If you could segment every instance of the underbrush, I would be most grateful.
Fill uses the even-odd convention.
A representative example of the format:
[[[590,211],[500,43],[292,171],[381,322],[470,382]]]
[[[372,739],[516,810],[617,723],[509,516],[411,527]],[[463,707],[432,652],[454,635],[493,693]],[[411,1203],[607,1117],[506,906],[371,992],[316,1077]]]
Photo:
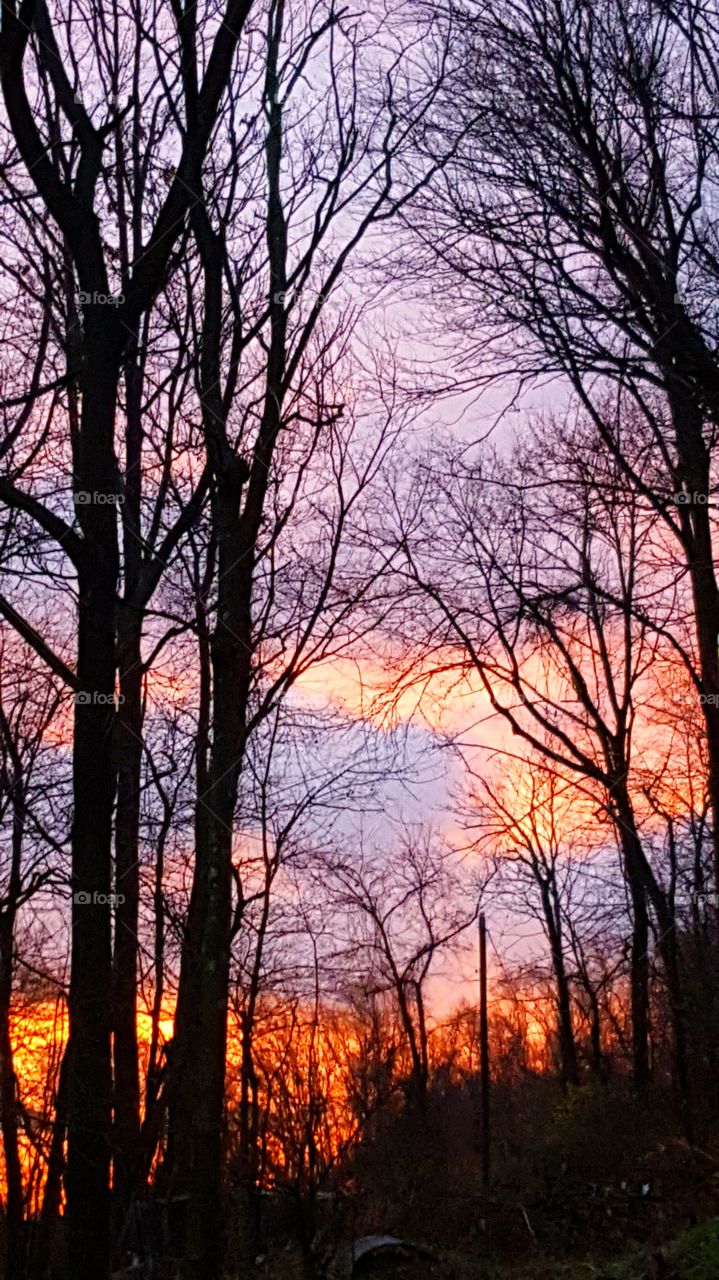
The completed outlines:
[[[632,1250],[620,1258],[610,1261],[586,1259],[569,1261],[547,1256],[536,1256],[530,1260],[499,1263],[445,1250],[438,1255],[437,1276],[445,1280],[716,1280],[719,1276],[719,1218],[713,1218],[683,1231],[674,1239],[661,1245]],[[299,1256],[285,1256],[274,1261],[264,1261],[254,1270],[258,1280],[305,1280]],[[380,1280],[381,1271],[378,1267],[376,1274],[371,1270],[366,1272],[366,1280]],[[407,1266],[401,1280],[414,1280],[412,1269]]]
[[[690,1146],[678,1134],[668,1094],[654,1089],[640,1109],[629,1088],[616,1081],[611,1089],[590,1083],[564,1094],[556,1082],[534,1078],[494,1092],[491,1188],[483,1190],[478,1150],[475,1101],[468,1091],[446,1089],[434,1095],[424,1115],[406,1110],[389,1118],[335,1175],[315,1203],[304,1238],[315,1238],[318,1258],[328,1259],[349,1242],[367,1235],[385,1234],[426,1246],[438,1258],[437,1280],[719,1280],[719,1130],[709,1118],[702,1126],[702,1147]],[[325,1280],[323,1265],[312,1275],[295,1250],[299,1204],[278,1195],[268,1198],[260,1264],[237,1274],[273,1280]],[[400,1280],[426,1280],[409,1269]]]

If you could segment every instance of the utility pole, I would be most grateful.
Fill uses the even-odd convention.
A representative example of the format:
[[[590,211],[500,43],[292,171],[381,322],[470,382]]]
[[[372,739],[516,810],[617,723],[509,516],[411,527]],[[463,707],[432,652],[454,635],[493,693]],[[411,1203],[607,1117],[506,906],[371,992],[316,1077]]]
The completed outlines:
[[[490,1081],[487,988],[486,929],[485,916],[482,912],[479,916],[479,1016],[480,1050],[481,1110],[481,1166],[483,1187],[488,1188],[490,1181]]]

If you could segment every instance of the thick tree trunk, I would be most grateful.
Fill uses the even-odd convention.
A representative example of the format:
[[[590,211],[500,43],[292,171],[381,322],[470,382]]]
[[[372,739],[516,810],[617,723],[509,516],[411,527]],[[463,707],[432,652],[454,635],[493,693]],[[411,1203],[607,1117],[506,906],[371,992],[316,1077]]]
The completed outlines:
[[[182,1280],[214,1280],[219,1275],[222,1228],[220,1208],[221,1196],[222,1144],[229,967],[229,934],[231,909],[230,828],[219,812],[199,816],[196,867],[183,959],[180,997],[177,1009],[170,1119],[172,1142],[168,1155],[171,1172],[171,1194],[187,1197]],[[213,789],[203,802],[211,807],[218,792]]]
[[[142,677],[139,630],[134,626],[131,633],[120,646],[119,686],[121,699],[117,723],[117,747],[118,779],[115,848],[115,924],[113,970],[114,1102],[113,1150],[113,1189],[116,1229],[120,1224],[138,1180],[140,1164],[140,1093],[136,1003],[137,997],[139,902],[139,835],[142,752]]]
[[[98,306],[85,309],[86,364],[82,374],[83,418],[78,453],[76,487],[77,511],[86,552],[79,570],[77,681],[73,762],[74,806],[72,833],[72,961],[69,1002],[71,1048],[68,1085],[67,1228],[70,1273],[86,1280],[108,1280],[110,1253],[111,1004],[112,1000],[111,912],[112,827],[115,778],[113,734],[115,683],[115,614],[118,573],[117,509],[112,499],[118,489],[113,437],[118,378],[119,335]]]
[[[115,1230],[119,1231],[140,1175],[140,1079],[137,1025],[138,936],[140,879],[139,866],[140,793],[143,745],[143,676],[141,656],[143,609],[127,603],[137,599],[142,571],[142,368],[137,359],[138,340],[136,330],[127,348],[124,374],[126,401],[125,478],[123,512],[124,597],[118,615],[118,657],[120,701],[117,720],[117,806],[115,848],[115,924],[113,966],[113,1048],[114,1072],[113,1183]]]
[[[710,506],[712,490],[710,452],[703,435],[705,411],[701,407],[704,390],[715,411],[719,411],[719,372],[714,359],[697,361],[695,370],[682,372],[696,372],[698,383],[696,392],[690,392],[684,377],[678,378],[676,370],[676,353],[671,334],[658,347],[660,358],[664,356],[668,395],[675,429],[675,439],[681,482],[689,500],[678,508],[692,590],[699,665],[702,687],[702,706],[707,734],[708,790],[712,814],[713,856],[715,885],[719,887],[719,596],[713,552],[712,523]]]
[[[168,1160],[172,1193],[187,1196],[184,1280],[214,1280],[219,1275],[222,1237],[221,1206],[222,1147],[232,903],[232,841],[238,782],[244,746],[244,726],[250,674],[248,561],[239,540],[241,491],[246,472],[233,456],[221,480],[222,492],[215,495],[218,560],[217,619],[211,645],[213,684],[212,744],[208,784],[197,798],[195,871],[182,961],[175,1029],[170,1097],[170,1142]]]

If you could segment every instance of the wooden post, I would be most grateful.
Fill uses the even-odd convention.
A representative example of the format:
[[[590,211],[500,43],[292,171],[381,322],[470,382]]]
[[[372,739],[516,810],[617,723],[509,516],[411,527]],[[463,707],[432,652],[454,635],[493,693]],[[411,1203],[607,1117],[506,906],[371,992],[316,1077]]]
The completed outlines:
[[[479,993],[481,1100],[481,1159],[482,1183],[485,1188],[489,1186],[490,1180],[490,1081],[487,993],[486,924],[484,913],[479,915]]]

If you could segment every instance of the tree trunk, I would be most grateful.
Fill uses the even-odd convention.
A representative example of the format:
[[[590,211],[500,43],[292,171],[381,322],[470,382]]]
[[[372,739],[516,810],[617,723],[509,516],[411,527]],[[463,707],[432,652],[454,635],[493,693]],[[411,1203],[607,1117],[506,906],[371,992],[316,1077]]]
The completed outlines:
[[[115,924],[113,966],[113,1049],[114,1073],[113,1184],[115,1231],[119,1231],[140,1175],[140,1076],[137,1031],[137,1004],[139,897],[140,890],[139,859],[140,797],[143,745],[143,673],[141,655],[143,611],[127,602],[137,600],[142,570],[142,370],[138,362],[137,330],[126,348],[124,374],[126,406],[125,474],[123,520],[124,596],[118,618],[119,707],[117,721],[117,807],[115,845]]]
[[[674,1047],[674,1082],[681,1126],[684,1136],[691,1145],[694,1140],[689,1069],[687,1054],[686,1016],[683,995],[683,985],[681,979],[675,922],[667,910],[659,921],[660,933],[658,945],[665,973],[670,1004]]]
[[[142,751],[142,678],[139,628],[133,627],[131,633],[119,647],[119,675],[120,703],[117,724],[118,789],[115,846],[115,924],[113,966],[114,1103],[113,1149],[113,1197],[115,1204],[115,1228],[119,1228],[137,1184],[140,1165],[140,1093],[137,1027],[138,934],[139,920],[139,836]]]
[[[613,818],[618,844],[622,855],[623,873],[630,893],[632,918],[631,973],[630,979],[631,997],[633,1079],[635,1089],[641,1096],[650,1081],[649,1036],[650,991],[649,924],[648,900],[654,902],[660,890],[646,857],[637,828],[627,781],[629,775],[628,742],[624,725],[621,732],[605,740],[606,780],[608,809]]]
[[[602,1084],[607,1084],[607,1077],[602,1047],[601,1024],[601,1016],[598,998],[596,992],[592,989],[588,989],[588,996],[590,1007],[590,1029],[591,1063],[593,1071]]]
[[[215,499],[218,558],[217,620],[212,640],[213,703],[211,757],[207,789],[199,792],[197,804],[195,870],[182,960],[173,1052],[168,1160],[172,1191],[188,1197],[183,1280],[215,1280],[219,1273],[221,1250],[221,1192],[222,1142],[229,980],[232,891],[232,839],[238,782],[244,746],[244,720],[250,676],[249,647],[240,637],[249,635],[249,584],[239,585],[249,569],[239,541],[239,512],[244,471],[233,457]]]
[[[86,363],[82,373],[83,419],[78,451],[76,487],[77,511],[86,552],[79,569],[77,681],[73,761],[74,812],[72,830],[72,960],[69,1003],[71,1048],[68,1085],[67,1230],[70,1273],[86,1280],[108,1280],[110,1254],[111,1000],[112,996],[111,913],[112,828],[115,775],[113,735],[115,682],[115,613],[118,576],[117,511],[111,496],[118,492],[113,440],[118,374],[119,337],[98,305],[85,308]]]
[[[207,787],[198,791],[195,827],[196,837],[195,868],[181,967],[173,1055],[168,1163],[171,1184],[188,1197],[183,1280],[218,1280],[221,1256],[222,1139],[232,914],[232,848],[238,785],[246,741],[246,719],[252,672],[252,599],[254,564],[274,450],[281,425],[285,390],[287,317],[285,309],[287,234],[281,196],[282,123],[278,68],[284,8],[281,0],[272,12],[265,90],[269,121],[266,143],[268,194],[266,233],[269,266],[270,341],[267,356],[263,409],[251,464],[237,454],[227,435],[227,405],[222,394],[222,335],[224,244],[213,230],[203,201],[192,207],[192,223],[203,265],[205,302],[200,369],[200,393],[204,432],[212,481],[212,519],[217,558],[216,619],[211,643],[212,685],[212,737]],[[202,189],[198,169],[195,187]]]
[[[15,924],[21,889],[22,856],[26,817],[25,802],[25,787],[21,756],[4,712],[0,709],[6,748],[12,764],[12,812],[11,862],[5,901],[0,912],[0,1114],[5,1162],[6,1201],[5,1210],[6,1243],[4,1280],[22,1280],[25,1274],[25,1231],[23,1185],[18,1139],[17,1086],[10,1027],[15,941]]]
[[[229,969],[229,933],[231,908],[230,827],[224,823],[225,807],[217,811],[198,815],[196,866],[184,951],[176,1023],[170,1119],[171,1146],[167,1153],[171,1172],[171,1193],[187,1197],[183,1280],[214,1280],[219,1275],[221,1236],[220,1200],[221,1196],[222,1141]],[[215,808],[218,787],[199,803]]]
[[[663,965],[671,1009],[674,1058],[674,1080],[678,1109],[684,1135],[692,1142],[692,1125],[690,1089],[688,1066],[684,1003],[676,940],[676,922],[667,896],[657,882],[651,867],[647,860],[637,831],[633,812],[623,780],[615,789],[615,801],[626,863],[632,882],[651,903],[655,914],[658,928],[657,946]]]
[[[702,706],[707,733],[708,791],[712,813],[714,885],[719,888],[719,597],[713,552],[711,509],[711,457],[703,433],[705,411],[701,406],[704,399],[719,412],[719,373],[714,355],[707,352],[701,339],[689,368],[685,367],[686,351],[698,345],[683,333],[667,334],[657,346],[657,353],[665,375],[674,428],[680,478],[690,500],[678,509],[692,589],[696,635],[703,697]],[[696,392],[688,388],[686,378],[696,376]],[[677,375],[677,352],[681,361],[681,376]]]
[[[645,1091],[650,1079],[649,1036],[649,918],[644,890],[633,874],[629,872],[632,920],[631,971],[630,983],[631,995],[632,1065],[634,1088],[641,1094]]]
[[[257,1005],[260,989],[264,945],[269,917],[271,891],[274,877],[267,865],[262,911],[257,930],[257,939],[241,1025],[242,1034],[241,1049],[239,1127],[239,1146],[236,1171],[239,1195],[238,1261],[242,1267],[249,1268],[253,1263],[253,1246],[256,1241],[254,1199],[258,1184],[258,1083],[254,1057],[254,1035]]]
[[[579,1085],[579,1072],[571,1009],[571,996],[565,961],[561,930],[556,905],[552,900],[552,890],[545,876],[538,872],[546,927],[548,931],[557,996],[558,1031],[559,1035],[561,1074],[563,1087],[570,1085],[575,1086]]]
[[[67,1105],[69,1050],[66,1045],[61,1062],[54,1111],[54,1116],[42,1205],[36,1235],[33,1241],[31,1271],[34,1280],[46,1280],[48,1269],[48,1260],[57,1250],[56,1238],[60,1233],[62,1220],[59,1215],[62,1198],[62,1182],[65,1163],[65,1144],[67,1129]]]

